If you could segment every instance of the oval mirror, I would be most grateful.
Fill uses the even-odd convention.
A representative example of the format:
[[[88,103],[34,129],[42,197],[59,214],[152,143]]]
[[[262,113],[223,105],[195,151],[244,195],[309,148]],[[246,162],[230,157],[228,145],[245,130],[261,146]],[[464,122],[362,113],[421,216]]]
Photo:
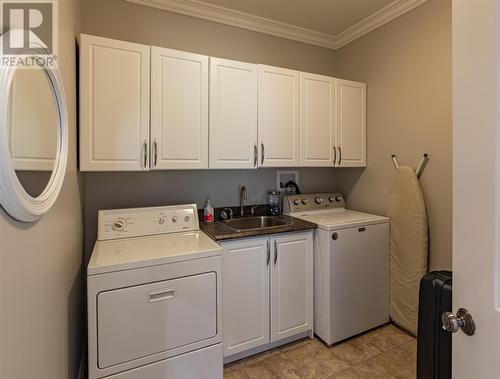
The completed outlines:
[[[0,203],[7,213],[19,221],[28,222],[36,221],[52,207],[60,191],[65,174],[68,148],[67,121],[67,110],[60,76],[57,68],[33,65],[29,68],[3,65],[0,69]]]
[[[55,159],[57,154],[57,106],[46,76],[43,70],[25,69],[16,71],[13,77],[8,102],[8,123],[9,149],[12,163],[19,181],[26,192],[31,196],[37,198],[44,190],[48,184],[54,168]]]

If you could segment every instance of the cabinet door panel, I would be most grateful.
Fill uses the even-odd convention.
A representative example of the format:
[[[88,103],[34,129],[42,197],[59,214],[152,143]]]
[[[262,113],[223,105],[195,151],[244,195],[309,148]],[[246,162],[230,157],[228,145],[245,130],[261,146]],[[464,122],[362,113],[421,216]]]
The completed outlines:
[[[335,137],[336,115],[335,109],[336,105],[335,100],[335,78],[300,72],[300,166],[333,167],[335,155]]]
[[[268,167],[298,166],[299,162],[299,72],[281,68],[259,65],[259,119],[260,165]]]
[[[193,169],[208,168],[208,57],[201,55],[157,47],[152,47],[152,82],[151,99],[152,103],[151,112],[152,116],[151,139],[153,146],[151,151],[152,169]]]
[[[210,58],[210,168],[255,168],[257,163],[256,157],[257,137],[257,65],[215,58]]]
[[[271,272],[271,338],[272,342],[312,329],[313,311],[313,247],[312,232],[272,237],[273,255],[273,262]]]
[[[146,170],[148,166],[149,122],[150,47],[143,45],[86,35],[81,35],[80,81],[80,97],[81,109],[80,136],[81,140],[80,151],[80,167],[82,171],[114,170],[112,171]]]
[[[224,279],[223,289],[224,297],[223,301],[224,313],[224,357],[253,348],[269,342],[269,278],[268,255],[268,238],[251,238],[244,240],[222,243],[224,249],[223,262]]]
[[[337,79],[337,100],[338,104],[337,109],[338,114],[337,129],[337,143],[340,148],[339,157],[341,167],[357,167],[366,166],[366,84],[344,80]]]

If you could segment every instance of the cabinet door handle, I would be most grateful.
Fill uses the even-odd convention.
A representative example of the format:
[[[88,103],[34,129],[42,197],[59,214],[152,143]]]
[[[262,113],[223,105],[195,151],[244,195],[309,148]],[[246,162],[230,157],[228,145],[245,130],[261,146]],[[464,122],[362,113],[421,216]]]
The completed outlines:
[[[339,160],[338,164],[340,167],[342,160],[342,154],[341,147],[338,147],[339,153]]]
[[[274,240],[274,249],[275,253],[274,260],[274,265],[276,265],[278,258],[278,249],[277,242],[278,241]]]
[[[267,242],[267,266],[269,266],[270,262],[270,248],[269,239]]]
[[[154,167],[158,166],[157,165],[157,158],[158,154],[157,141],[155,137],[153,145],[154,155]]]
[[[265,144],[261,143],[261,165],[263,165],[265,156],[265,150],[264,145]]]
[[[254,167],[258,166],[257,165],[258,157],[258,151],[257,144],[254,144]]]
[[[336,148],[334,145],[333,148],[334,155],[333,162],[334,167],[336,164],[337,157]]]
[[[143,145],[143,168],[146,169],[147,167],[147,156],[148,152],[147,145],[147,140],[144,140]]]

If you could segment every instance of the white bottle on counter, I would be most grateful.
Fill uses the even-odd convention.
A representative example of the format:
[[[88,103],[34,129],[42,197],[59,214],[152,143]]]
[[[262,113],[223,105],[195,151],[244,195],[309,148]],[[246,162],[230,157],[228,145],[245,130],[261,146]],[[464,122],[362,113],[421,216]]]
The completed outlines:
[[[209,223],[213,222],[214,220],[214,210],[210,202],[210,199],[207,199],[204,210],[204,214],[203,221]]]

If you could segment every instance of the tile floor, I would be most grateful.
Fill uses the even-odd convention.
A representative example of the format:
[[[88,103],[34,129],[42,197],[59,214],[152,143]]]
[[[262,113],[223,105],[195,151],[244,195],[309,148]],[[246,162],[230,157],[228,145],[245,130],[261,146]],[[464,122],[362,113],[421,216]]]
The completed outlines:
[[[416,362],[416,339],[410,336],[391,325],[387,325],[329,348],[317,339],[305,339],[226,365],[224,372],[224,379],[248,379],[287,378],[330,379],[375,378],[387,379],[400,378],[415,378]]]

